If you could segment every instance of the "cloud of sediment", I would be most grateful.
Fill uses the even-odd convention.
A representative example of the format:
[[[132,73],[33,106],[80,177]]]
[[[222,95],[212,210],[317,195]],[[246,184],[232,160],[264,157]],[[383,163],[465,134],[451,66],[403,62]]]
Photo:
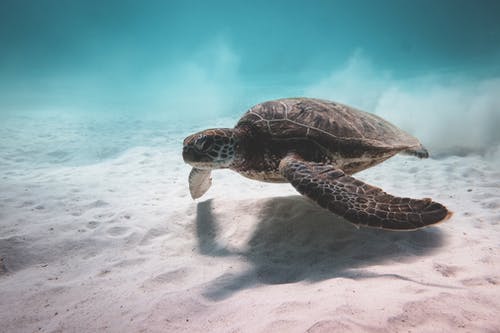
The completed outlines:
[[[374,67],[368,58],[357,51],[344,65],[334,70],[324,78],[304,88],[304,95],[325,98],[339,101],[379,115],[419,138],[434,155],[449,154],[486,153],[496,149],[500,144],[500,77],[477,79],[451,73],[424,73],[416,77],[396,79],[389,70],[381,70]]]
[[[242,81],[238,73],[239,63],[239,58],[226,42],[221,39],[216,39],[209,44],[201,48],[189,57],[178,61],[175,65],[169,64],[164,70],[160,69],[148,79],[148,83],[151,87],[152,94],[151,99],[151,108],[156,112],[177,120],[181,119],[185,120],[208,119],[234,112],[239,99],[242,93]]]

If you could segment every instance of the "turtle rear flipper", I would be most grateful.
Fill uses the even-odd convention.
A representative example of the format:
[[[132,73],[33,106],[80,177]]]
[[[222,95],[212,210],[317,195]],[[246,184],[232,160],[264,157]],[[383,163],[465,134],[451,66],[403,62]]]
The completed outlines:
[[[207,192],[211,185],[211,170],[200,169],[196,168],[192,168],[192,169],[189,175],[189,187],[191,196],[193,199],[197,199]]]
[[[280,162],[280,171],[287,180],[302,194],[317,202],[320,206],[329,210],[356,225],[396,230],[413,230],[437,223],[450,217],[452,213],[447,210],[444,206],[428,198],[424,199],[416,199],[396,197],[386,193],[382,189],[372,186],[345,174],[342,170],[337,169],[333,166],[319,163],[305,161],[295,156],[288,156]]]

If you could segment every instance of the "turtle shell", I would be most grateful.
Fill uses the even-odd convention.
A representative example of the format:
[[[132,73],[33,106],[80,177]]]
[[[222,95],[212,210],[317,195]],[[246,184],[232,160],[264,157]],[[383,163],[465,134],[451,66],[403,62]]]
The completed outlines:
[[[343,156],[359,156],[371,152],[391,152],[395,153],[399,151],[423,149],[419,140],[383,119],[375,115],[338,103],[325,100],[306,98],[289,98],[265,102],[257,105],[248,110],[239,121],[236,127],[250,126],[256,135],[267,136],[271,139],[308,139],[313,140],[329,150],[338,153]]]

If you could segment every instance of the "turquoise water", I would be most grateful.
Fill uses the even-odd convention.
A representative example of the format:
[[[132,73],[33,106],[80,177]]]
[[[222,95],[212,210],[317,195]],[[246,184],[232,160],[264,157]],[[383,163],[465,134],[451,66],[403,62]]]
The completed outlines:
[[[500,22],[500,3],[496,1],[242,1],[9,1],[0,2],[0,153],[4,161],[23,160],[32,163],[89,163],[112,157],[131,147],[153,145],[177,147],[185,134],[196,128],[213,127],[220,123],[229,126],[251,105],[270,99],[291,96],[309,96],[336,100],[379,114],[417,136],[436,154],[487,153],[500,144]]]
[[[0,332],[58,332],[293,331],[430,331],[498,331],[500,203],[500,0],[349,0],[226,0],[0,0]],[[307,96],[335,100],[378,114],[418,137],[431,153],[432,159],[398,156],[355,177],[399,197],[431,198],[452,210],[455,216],[440,226],[408,233],[356,228],[299,195],[290,184],[267,184],[250,180],[228,170],[213,170],[213,186],[197,202],[191,199],[188,178],[192,168],[182,161],[182,139],[206,127],[232,127],[244,111],[257,102],[291,96]]]

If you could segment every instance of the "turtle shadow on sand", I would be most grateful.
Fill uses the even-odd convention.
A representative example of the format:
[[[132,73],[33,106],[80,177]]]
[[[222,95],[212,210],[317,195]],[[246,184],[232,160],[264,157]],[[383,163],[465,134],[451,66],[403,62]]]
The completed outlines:
[[[204,296],[212,300],[224,299],[239,291],[259,285],[291,283],[301,281],[316,282],[334,278],[364,279],[379,277],[390,277],[425,284],[397,274],[381,274],[369,272],[368,267],[391,261],[398,262],[412,262],[422,256],[431,254],[444,244],[444,237],[439,228],[429,228],[408,232],[398,232],[368,228],[357,228],[340,217],[318,207],[300,195],[259,200],[260,212],[256,212],[258,219],[257,225],[243,250],[232,250],[219,245],[217,237],[222,227],[229,222],[214,217],[212,213],[212,200],[197,203],[196,227],[198,242],[198,250],[201,254],[214,257],[231,255],[238,256],[250,265],[249,270],[238,273],[225,273],[209,282],[204,292]]]

